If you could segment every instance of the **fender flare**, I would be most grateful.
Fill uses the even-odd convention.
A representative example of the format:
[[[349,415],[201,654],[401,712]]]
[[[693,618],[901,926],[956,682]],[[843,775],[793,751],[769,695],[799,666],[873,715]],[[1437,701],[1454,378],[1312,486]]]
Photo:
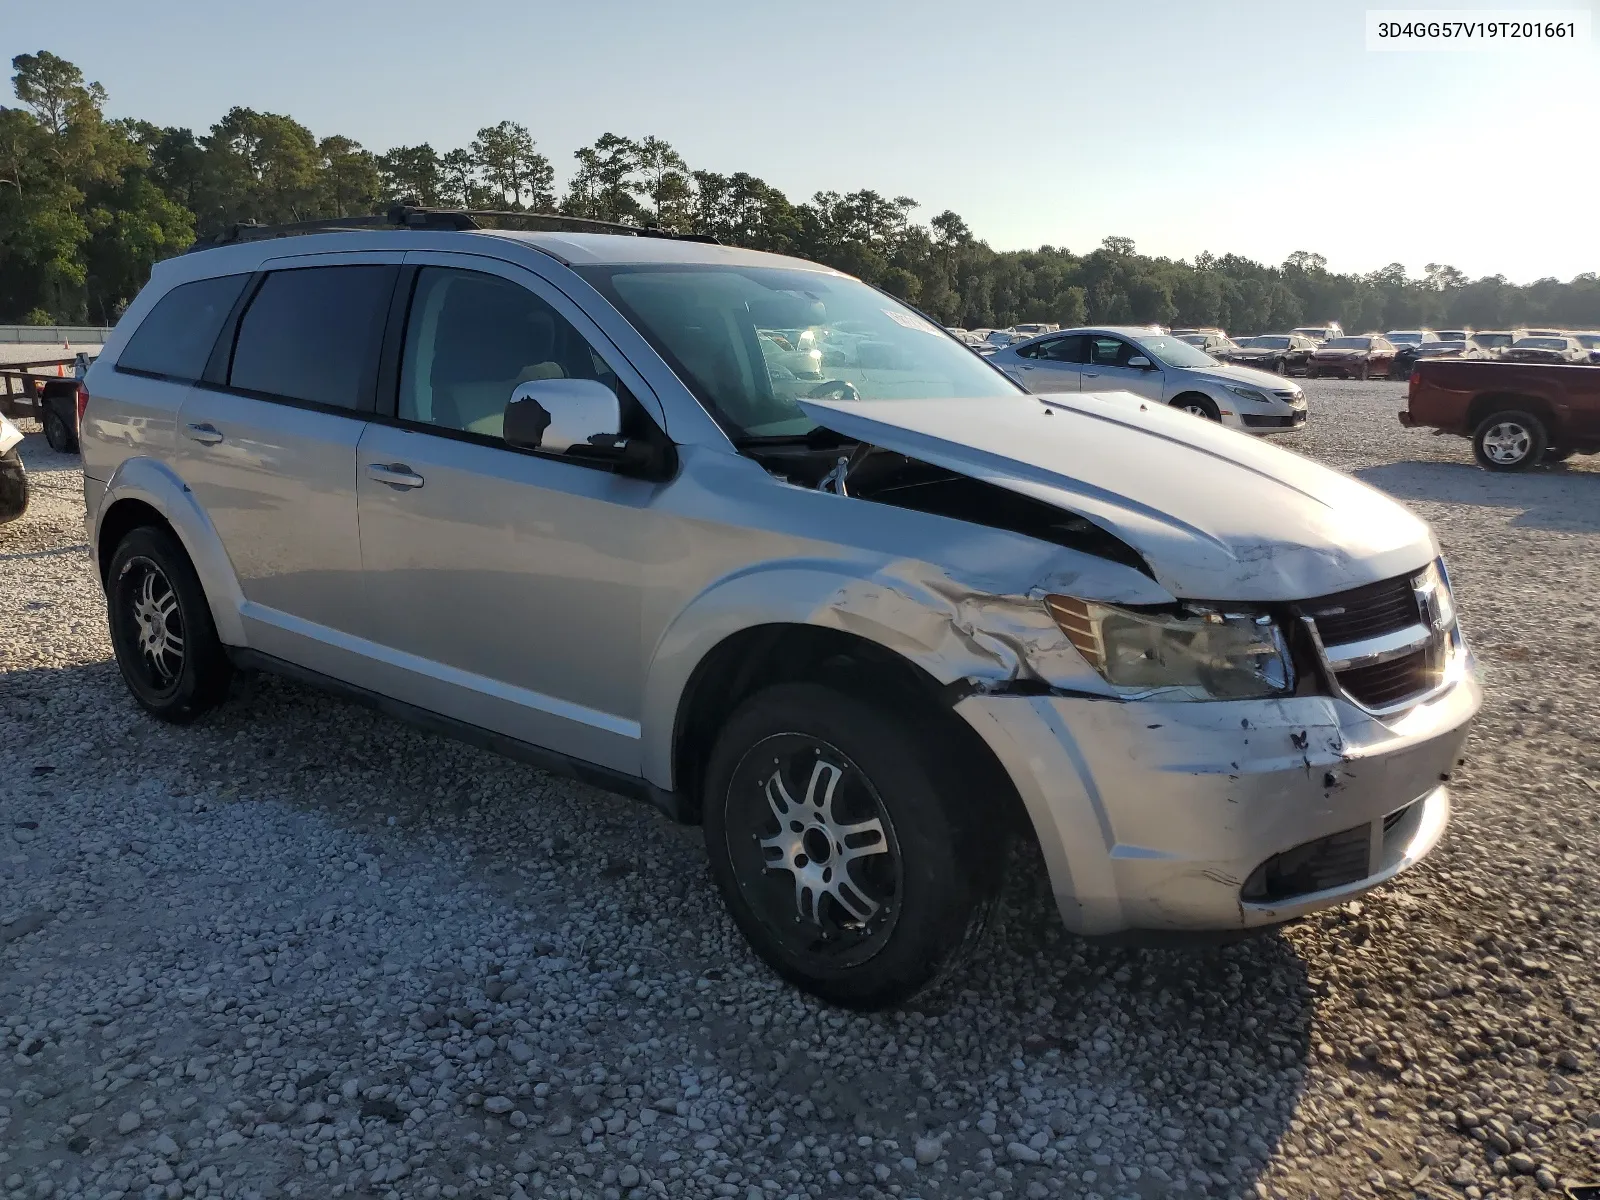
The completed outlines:
[[[702,661],[728,638],[749,629],[773,625],[809,626],[843,631],[870,641],[918,666],[941,685],[977,678],[1002,682],[1009,676],[1006,662],[991,649],[963,632],[951,600],[936,591],[939,580],[899,564],[874,571],[868,563],[819,559],[762,566],[721,579],[686,606],[662,634],[647,673],[641,723],[641,765],[646,780],[667,792],[674,789],[674,750],[689,682]],[[953,716],[971,726],[1012,780],[1045,858],[1056,896],[1073,896],[1079,880],[1094,877],[1094,866],[1069,852],[1058,807],[1013,774],[1014,749],[992,728],[989,710],[966,702],[952,705]],[[1057,782],[1076,799],[1067,811],[1076,832],[1100,833],[1090,787],[1081,777]],[[1036,720],[1029,722],[1028,736],[1038,736]]]
[[[225,645],[244,646],[248,645],[240,615],[244,598],[235,572],[217,531],[183,480],[168,466],[153,457],[139,456],[125,459],[112,474],[95,513],[91,548],[98,570],[101,526],[115,505],[124,500],[139,500],[157,511],[177,535],[196,570],[208,602],[219,638]]]
[[[957,609],[959,586],[932,568],[904,562],[889,563],[826,559],[793,560],[761,565],[718,579],[678,613],[659,637],[646,671],[641,708],[641,766],[645,779],[667,790],[673,786],[674,747],[682,703],[689,682],[700,662],[727,638],[748,629],[773,625],[813,626],[854,634],[915,664],[942,685],[969,678],[1007,679],[1014,672],[1001,653],[962,630]]]

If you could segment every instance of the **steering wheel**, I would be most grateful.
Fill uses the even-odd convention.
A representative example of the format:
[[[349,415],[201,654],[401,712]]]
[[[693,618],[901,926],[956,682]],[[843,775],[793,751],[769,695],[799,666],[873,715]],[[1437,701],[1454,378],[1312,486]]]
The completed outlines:
[[[834,398],[850,402],[858,402],[861,398],[854,384],[843,380],[831,380],[823,382],[807,392],[807,398]]]

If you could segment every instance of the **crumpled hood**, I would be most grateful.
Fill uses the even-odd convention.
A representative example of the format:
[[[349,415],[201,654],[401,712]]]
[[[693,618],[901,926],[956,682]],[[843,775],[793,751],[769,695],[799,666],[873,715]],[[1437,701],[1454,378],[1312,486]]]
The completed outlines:
[[[1286,450],[1123,391],[973,400],[798,401],[809,417],[831,430],[1029,496],[1095,522],[1141,552],[1156,578],[1175,598],[1219,601],[1278,601],[1312,598],[1415,571],[1438,554],[1429,526],[1390,498],[1367,485]]]

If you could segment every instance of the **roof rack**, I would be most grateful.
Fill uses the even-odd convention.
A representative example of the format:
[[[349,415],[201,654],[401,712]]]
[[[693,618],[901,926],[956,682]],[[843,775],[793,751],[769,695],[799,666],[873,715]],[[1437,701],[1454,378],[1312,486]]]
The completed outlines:
[[[404,229],[424,231],[466,231],[486,228],[477,219],[514,220],[552,231],[592,232],[677,240],[716,245],[721,242],[710,235],[673,233],[652,223],[633,225],[552,213],[424,207],[407,203],[393,205],[383,214],[319,219],[265,226],[252,221],[232,223],[212,237],[194,242],[189,253],[231,244],[293,236],[303,233],[349,231],[368,229]]]

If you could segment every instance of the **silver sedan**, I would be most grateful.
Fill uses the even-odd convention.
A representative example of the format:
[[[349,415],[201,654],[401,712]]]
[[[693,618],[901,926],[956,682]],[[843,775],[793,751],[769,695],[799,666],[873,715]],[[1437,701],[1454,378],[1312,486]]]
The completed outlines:
[[[1145,328],[1107,326],[1056,331],[996,350],[989,360],[1032,393],[1126,391],[1256,435],[1281,432],[1304,426],[1307,411],[1303,390],[1288,380],[1266,372],[1222,363],[1181,340]]]

